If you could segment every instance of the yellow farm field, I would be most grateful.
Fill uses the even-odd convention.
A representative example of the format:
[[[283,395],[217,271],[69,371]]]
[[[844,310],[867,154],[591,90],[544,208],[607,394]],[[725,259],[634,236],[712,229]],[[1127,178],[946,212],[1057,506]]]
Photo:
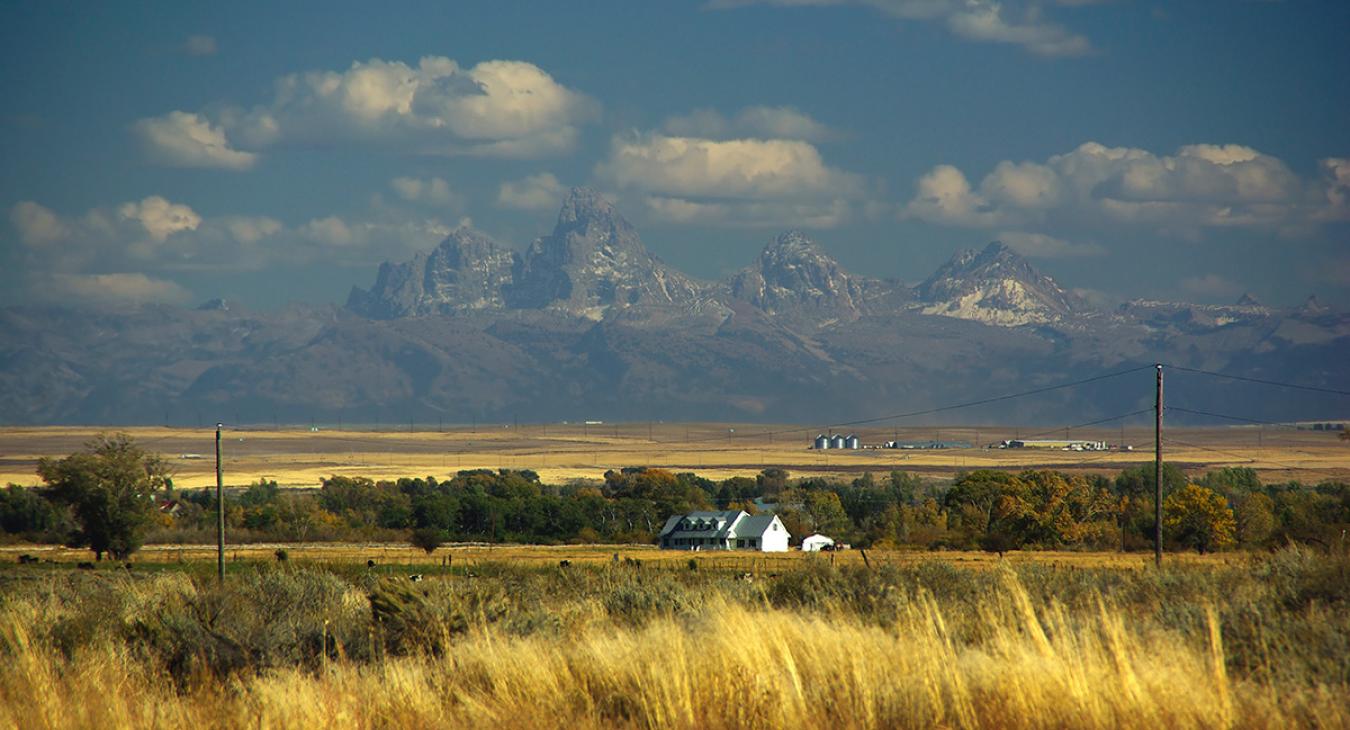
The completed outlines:
[[[428,554],[405,543],[263,543],[226,546],[226,563],[276,560],[276,551],[285,550],[289,562],[297,564],[364,564],[373,560],[379,570],[416,569],[430,566],[469,567],[490,563],[524,567],[558,567],[564,561],[572,565],[603,565],[618,561],[629,565],[633,560],[655,568],[688,570],[691,559],[701,570],[728,570],[740,572],[783,572],[823,563],[838,566],[908,566],[936,560],[958,567],[978,569],[1036,564],[1065,568],[1102,568],[1143,571],[1152,565],[1153,554],[1109,552],[1013,551],[1000,558],[997,554],[971,551],[843,550],[832,553],[729,551],[697,552],[659,549],[650,545],[566,545],[560,546],[481,544],[451,544]],[[217,553],[215,545],[146,545],[132,558],[135,564],[171,565],[215,562]],[[13,545],[0,547],[0,564],[15,563],[19,554],[28,554],[53,563],[71,563],[89,560],[89,550],[43,545]],[[1168,564],[1205,565],[1241,564],[1251,557],[1241,553],[1201,555],[1190,553],[1167,554]]]
[[[239,486],[266,478],[290,487],[318,487],[322,478],[334,475],[366,476],[377,479],[433,475],[441,478],[463,469],[533,469],[548,483],[600,478],[607,469],[641,465],[695,472],[712,479],[755,474],[767,467],[787,468],[793,475],[849,475],[898,469],[928,476],[950,475],[961,470],[1052,468],[1065,471],[1109,473],[1153,461],[1152,428],[1078,429],[1068,436],[1133,446],[1104,452],[983,448],[979,446],[1017,437],[1065,437],[1065,433],[1039,434],[1036,429],[992,426],[863,429],[857,432],[864,445],[877,445],[891,439],[965,441],[977,446],[930,450],[863,449],[855,451],[809,449],[816,427],[752,424],[664,424],[658,423],[501,425],[402,431],[311,428],[227,428],[223,440],[225,483]],[[1222,466],[1252,467],[1267,481],[1350,478],[1350,444],[1334,433],[1268,427],[1170,429],[1166,432],[1165,459],[1195,473]],[[171,462],[179,488],[214,485],[214,429],[138,427],[0,428],[0,483],[34,484],[37,459],[68,455],[100,432],[124,431]]]

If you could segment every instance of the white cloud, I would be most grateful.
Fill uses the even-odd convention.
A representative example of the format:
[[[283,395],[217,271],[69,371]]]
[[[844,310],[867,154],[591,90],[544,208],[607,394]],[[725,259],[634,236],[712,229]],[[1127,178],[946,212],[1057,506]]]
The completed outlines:
[[[195,230],[201,223],[201,217],[187,205],[173,203],[160,196],[150,196],[138,202],[129,202],[119,206],[118,213],[123,219],[134,221],[141,226],[152,239],[158,242],[163,242],[171,235],[180,231]]]
[[[1075,243],[1045,234],[1013,231],[1004,231],[998,234],[998,239],[1024,256],[1042,258],[1057,258],[1086,257],[1102,255],[1106,252],[1104,247],[1094,243]]]
[[[732,7],[755,4],[786,6],[823,6],[851,4],[864,6],[901,21],[940,22],[952,33],[964,39],[980,42],[1004,43],[1018,46],[1034,54],[1048,57],[1079,56],[1092,52],[1092,46],[1088,39],[1044,18],[1038,2],[1001,2],[997,0],[712,0],[711,7]],[[1093,4],[1091,0],[1060,0],[1060,5],[1082,5]]]
[[[802,140],[812,142],[828,139],[833,135],[827,126],[793,107],[750,106],[741,110],[733,117],[729,118],[712,109],[697,109],[689,114],[670,118],[663,124],[663,130],[672,136],[723,139],[742,137]]]
[[[622,190],[641,194],[649,211],[663,220],[678,222],[701,222],[718,225],[787,226],[794,225],[820,227],[839,225],[851,208],[847,201],[861,197],[865,188],[861,177],[826,165],[817,149],[806,141],[785,139],[742,139],[718,140],[653,133],[613,138],[608,158],[596,167],[597,175]]]
[[[409,177],[399,177],[391,180],[390,185],[401,198],[407,201],[439,206],[447,206],[456,201],[457,197],[451,190],[447,182],[439,177],[424,179]]]
[[[747,139],[719,141],[706,139],[649,134],[636,137],[616,137],[612,143],[609,158],[599,166],[599,173],[621,186],[667,195],[768,199],[796,196],[816,196],[856,191],[861,185],[860,178],[827,166],[814,146],[803,141]]]
[[[139,120],[132,126],[153,161],[169,166],[213,168],[243,170],[251,168],[256,162],[256,154],[235,149],[231,146],[222,127],[210,124],[205,118],[197,114],[175,111],[163,116]]]
[[[372,218],[318,217],[294,228],[270,217],[234,215],[204,218],[186,205],[153,196],[115,206],[94,208],[78,216],[61,216],[30,200],[12,206],[9,219],[27,248],[25,266],[34,275],[57,273],[75,275],[122,273],[130,270],[165,273],[192,270],[254,270],[274,265],[296,265],[314,262],[365,265],[431,248],[446,236],[452,227],[436,219],[411,218],[397,211],[378,208]]]
[[[190,35],[184,42],[182,47],[183,51],[189,55],[196,56],[206,56],[215,55],[218,50],[217,43],[214,37],[207,35]]]
[[[42,247],[65,238],[68,234],[67,227],[55,213],[41,205],[31,201],[21,201],[11,208],[10,220],[20,236],[20,240],[27,246],[35,248]]]
[[[1350,166],[1343,173],[1335,160],[1323,161],[1324,175],[1321,181],[1301,180],[1282,160],[1242,145],[1186,145],[1170,156],[1135,148],[1111,148],[1091,141],[1066,154],[1052,156],[1044,162],[1000,162],[974,186],[962,171],[949,165],[939,165],[916,181],[916,194],[905,207],[901,216],[943,224],[981,228],[1063,226],[1094,228],[1124,224],[1148,227],[1164,232],[1192,236],[1206,227],[1238,227],[1296,232],[1317,221],[1339,219],[1347,209],[1346,178],[1350,176]]]
[[[151,277],[140,273],[73,274],[58,273],[47,276],[41,276],[30,283],[30,294],[43,301],[89,305],[102,305],[159,303],[182,304],[192,299],[190,292],[179,284],[168,280]]]
[[[354,63],[345,71],[312,71],[286,75],[275,81],[271,100],[250,108],[222,107],[211,124],[203,115],[179,111],[137,122],[136,127],[156,160],[171,164],[243,169],[253,164],[253,155],[235,148],[254,151],[287,142],[303,144],[362,143],[387,146],[416,153],[531,158],[568,152],[574,147],[580,126],[597,118],[598,105],[588,97],[561,84],[536,65],[522,61],[492,60],[465,69],[448,57],[424,57],[415,65],[377,59]]]
[[[559,206],[566,192],[565,188],[553,174],[544,172],[513,182],[509,181],[501,184],[498,192],[497,203],[500,207],[524,210],[552,210]]]

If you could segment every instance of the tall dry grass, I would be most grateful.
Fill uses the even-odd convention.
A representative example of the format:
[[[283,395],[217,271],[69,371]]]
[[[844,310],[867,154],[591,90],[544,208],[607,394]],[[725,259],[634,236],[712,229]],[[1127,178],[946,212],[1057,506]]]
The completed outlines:
[[[253,728],[626,727],[721,728],[818,727],[1350,727],[1350,692],[1343,678],[1260,668],[1299,652],[1290,639],[1343,641],[1344,605],[1333,591],[1331,599],[1262,591],[1279,582],[1276,570],[1320,570],[1306,555],[1285,566],[1251,568],[1248,597],[1208,593],[1202,577],[1093,579],[999,570],[953,590],[967,576],[941,568],[891,579],[824,571],[780,583],[748,585],[715,579],[630,576],[601,570],[570,576],[511,574],[425,589],[294,572],[259,575],[225,591],[174,574],[103,582],[101,592],[59,584],[8,591],[0,599],[0,726],[20,728],[249,727]],[[1293,627],[1243,638],[1239,657],[1223,637],[1236,631],[1226,601],[1270,600],[1270,622],[1290,613]],[[1187,606],[1189,619],[1142,610],[1135,591],[1151,579]],[[191,632],[190,615],[207,634],[187,644],[203,656],[184,657],[161,632]],[[405,634],[399,656],[391,622],[416,620],[424,633]],[[305,655],[320,615],[321,649]],[[245,654],[246,668],[230,664],[229,646]],[[68,605],[74,599],[105,601],[93,608]],[[228,614],[249,606],[256,615],[231,619]],[[537,616],[556,617],[543,628]]]

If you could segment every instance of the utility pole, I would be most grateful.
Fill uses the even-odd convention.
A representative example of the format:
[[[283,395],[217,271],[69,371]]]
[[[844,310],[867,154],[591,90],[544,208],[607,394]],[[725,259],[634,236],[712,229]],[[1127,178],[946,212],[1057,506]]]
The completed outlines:
[[[1163,415],[1163,366],[1160,362],[1156,366],[1155,428],[1155,566],[1161,569],[1162,559],[1162,443]]]
[[[217,513],[218,561],[218,581],[223,584],[225,565],[225,523],[223,493],[223,475],[221,459],[221,432],[223,424],[217,422],[215,437],[216,481]]]

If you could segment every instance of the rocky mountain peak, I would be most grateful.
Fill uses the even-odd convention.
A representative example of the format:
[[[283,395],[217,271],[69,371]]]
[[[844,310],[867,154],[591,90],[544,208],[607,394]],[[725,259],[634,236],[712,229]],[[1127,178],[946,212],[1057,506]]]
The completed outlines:
[[[505,304],[503,288],[510,283],[515,254],[480,232],[467,227],[459,227],[428,254],[418,252],[411,261],[397,264],[386,262],[380,266],[374,286],[368,291],[354,288],[348,298],[348,308],[361,314],[375,318],[390,318],[469,310],[502,308]]]
[[[1264,305],[1259,299],[1249,292],[1243,294],[1235,303],[1235,306],[1246,307],[1263,307]]]
[[[961,250],[917,288],[925,313],[973,320],[1005,326],[1056,322],[1086,308],[1086,304],[1077,296],[1060,288],[1052,279],[1039,271],[1023,257],[1002,243],[995,240],[978,253],[972,250]]]
[[[1316,295],[1310,295],[1298,309],[1297,312],[1302,315],[1309,316],[1318,316],[1331,312],[1330,308],[1324,305],[1317,299]]]
[[[857,319],[863,313],[865,282],[849,274],[816,243],[800,231],[790,230],[778,236],[766,245],[754,265],[736,274],[726,285],[732,298],[748,302],[768,314],[796,314],[822,323]]]

